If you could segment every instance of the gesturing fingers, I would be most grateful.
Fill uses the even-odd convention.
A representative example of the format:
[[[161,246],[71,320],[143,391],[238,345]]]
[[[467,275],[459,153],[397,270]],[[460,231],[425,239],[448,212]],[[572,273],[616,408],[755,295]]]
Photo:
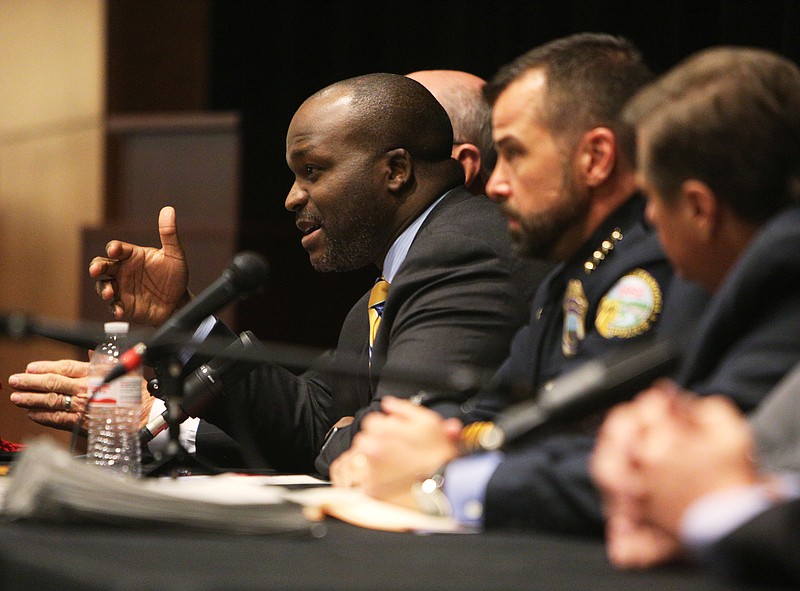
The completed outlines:
[[[115,277],[119,272],[120,266],[123,259],[98,256],[92,259],[89,266],[89,274],[91,278],[106,277]]]
[[[95,284],[95,292],[105,301],[113,301],[117,290],[113,281],[108,279],[99,279]]]
[[[183,258],[183,251],[178,234],[175,209],[169,205],[160,210],[158,221],[158,229],[163,251],[165,255],[171,258]]]

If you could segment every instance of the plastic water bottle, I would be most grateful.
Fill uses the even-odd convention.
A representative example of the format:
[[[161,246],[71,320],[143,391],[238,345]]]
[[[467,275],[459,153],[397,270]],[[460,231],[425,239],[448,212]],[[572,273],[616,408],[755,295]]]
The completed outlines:
[[[90,361],[88,393],[90,398],[87,457],[89,463],[107,468],[116,472],[138,476],[141,470],[141,449],[138,435],[141,409],[141,391],[142,375],[140,370],[130,372],[106,385],[102,384],[104,377],[119,361],[119,356],[129,348],[128,337],[129,324],[125,322],[109,322],[104,325],[106,335],[104,341],[97,346]]]

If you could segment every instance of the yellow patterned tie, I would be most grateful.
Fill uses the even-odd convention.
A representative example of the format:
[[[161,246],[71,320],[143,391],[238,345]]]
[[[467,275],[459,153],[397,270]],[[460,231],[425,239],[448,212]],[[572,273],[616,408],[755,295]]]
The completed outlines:
[[[372,289],[370,295],[368,312],[370,328],[369,337],[369,352],[371,359],[373,343],[379,327],[389,287],[389,283],[382,277],[377,280]]]

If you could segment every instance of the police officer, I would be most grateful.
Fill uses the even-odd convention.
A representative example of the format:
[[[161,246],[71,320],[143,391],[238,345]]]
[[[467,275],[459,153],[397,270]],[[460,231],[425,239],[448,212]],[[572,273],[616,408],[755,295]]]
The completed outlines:
[[[655,235],[644,219],[645,198],[637,194],[633,168],[634,144],[618,118],[624,103],[652,77],[637,51],[627,40],[607,35],[578,34],[535,48],[501,69],[484,91],[493,107],[492,121],[498,161],[486,188],[489,196],[500,203],[520,255],[559,262],[534,296],[530,323],[515,336],[509,356],[497,374],[498,383],[525,385],[528,396],[577,364],[652,334],[658,322],[673,274]],[[390,399],[383,403],[385,414],[368,418],[352,449],[331,468],[335,485],[359,484],[375,496],[437,512],[449,512],[463,522],[480,525],[510,525],[582,533],[602,533],[600,503],[588,476],[587,459],[594,442],[594,432],[560,433],[502,455],[493,453],[458,459],[460,442],[480,431],[480,423],[462,429],[457,421],[440,419],[425,409]],[[513,401],[513,396],[485,396],[479,405],[497,410]],[[419,474],[435,474],[426,487],[418,486]]]

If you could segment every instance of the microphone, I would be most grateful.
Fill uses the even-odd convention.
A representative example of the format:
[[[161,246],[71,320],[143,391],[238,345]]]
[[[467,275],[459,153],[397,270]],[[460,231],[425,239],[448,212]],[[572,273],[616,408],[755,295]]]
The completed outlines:
[[[254,361],[244,361],[239,358],[243,352],[253,350],[260,346],[251,331],[245,331],[219,355],[199,367],[183,381],[183,394],[180,404],[180,415],[178,421],[182,422],[190,417],[198,417],[215,398],[225,394],[225,386],[230,386],[242,379],[259,364]],[[139,435],[142,444],[148,443],[160,433],[168,427],[168,410],[164,410],[162,414],[156,417],[140,430]]]
[[[44,337],[87,349],[94,349],[103,338],[104,332],[100,324],[96,327],[80,326],[72,327],[51,322],[38,321],[21,312],[12,312],[0,315],[0,334],[16,339],[21,339],[31,335]]]
[[[222,275],[189,303],[170,317],[150,338],[147,343],[139,343],[122,354],[118,364],[104,377],[104,383],[108,383],[130,371],[137,368],[159,348],[173,345],[177,336],[194,329],[205,318],[237,299],[246,297],[263,285],[268,275],[268,267],[264,258],[253,252],[245,251],[237,254]]]
[[[537,397],[511,406],[499,414],[492,425],[481,430],[471,447],[486,450],[495,450],[512,441],[554,424],[576,420],[625,400],[646,388],[656,379],[667,375],[677,367],[680,358],[677,348],[669,341],[663,340],[641,347],[630,347],[605,358],[588,361],[575,369],[554,380],[548,387],[541,388]]]

